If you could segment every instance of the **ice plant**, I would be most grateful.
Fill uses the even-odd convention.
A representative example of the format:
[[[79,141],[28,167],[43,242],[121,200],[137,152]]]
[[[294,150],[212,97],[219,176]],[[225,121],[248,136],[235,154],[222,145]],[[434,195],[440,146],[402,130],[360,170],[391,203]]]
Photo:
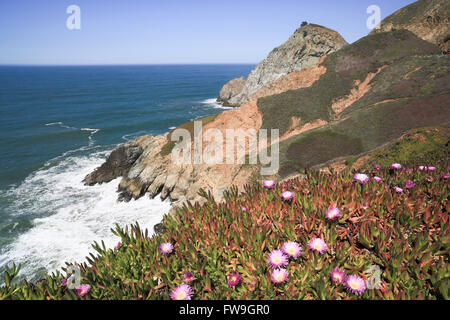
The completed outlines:
[[[63,279],[65,280],[61,281],[60,285],[63,286],[67,285],[67,279]]]
[[[365,211],[368,207],[368,205],[367,204],[363,204],[362,207]]]
[[[292,192],[288,191],[286,191],[282,193],[281,196],[282,200],[287,201],[291,200],[291,198],[292,200],[294,196]]]
[[[327,245],[323,239],[319,238],[314,238],[309,241],[308,245],[311,250],[319,252],[321,254],[325,253],[327,250]]]
[[[351,276],[347,276],[345,283],[346,288],[350,291],[354,293],[354,294],[361,295],[366,289],[365,281],[361,278],[359,276],[353,275],[349,275]]]
[[[245,212],[247,210],[246,207],[242,206],[241,205],[241,210]]]
[[[273,270],[271,277],[273,283],[278,284],[280,284],[286,282],[288,278],[288,273],[286,269],[282,268],[278,269]]]
[[[450,178],[450,173],[444,173],[443,176],[444,179],[446,179]]]
[[[328,209],[325,214],[326,218],[330,220],[335,220],[333,219],[337,218],[341,216],[341,211],[337,208],[333,207],[333,208]]]
[[[301,247],[298,243],[294,242],[288,242],[284,243],[281,250],[284,253],[288,256],[293,258],[296,259],[300,256],[302,248]]]
[[[118,242],[115,247],[117,249],[119,249],[121,246],[122,245],[121,242]]]
[[[81,298],[82,297],[86,295],[89,291],[90,289],[90,285],[88,284],[81,284],[77,290],[76,291],[76,295]]]
[[[376,176],[372,178],[374,179],[372,180],[375,180],[377,182],[382,182],[382,178],[381,178],[377,176]]]
[[[436,169],[436,167],[432,166],[430,167],[428,167],[428,171],[435,171]]]
[[[369,181],[369,177],[366,174],[358,173],[354,175],[353,179],[357,182],[361,184],[365,184]]]
[[[164,243],[159,246],[160,252],[164,254],[167,254],[172,252],[173,250],[173,245],[171,243],[167,242],[168,243]]]
[[[337,284],[342,284],[345,282],[346,278],[345,272],[337,267],[330,272],[330,276],[333,282],[334,282]]]
[[[414,181],[408,180],[404,182],[404,186],[407,190],[408,189],[415,187],[417,185],[413,182]]]
[[[269,255],[268,259],[268,263],[274,268],[276,268],[287,265],[288,263],[288,259],[286,255],[280,250],[273,250]]]
[[[193,273],[189,272],[186,272],[184,275],[184,281],[190,283],[188,282],[192,282],[194,280],[194,276]]]
[[[401,164],[397,163],[392,163],[394,164],[391,164],[390,168],[393,169],[398,170],[402,168]]]
[[[268,180],[264,181],[264,187],[270,189],[274,187],[275,183],[275,181],[271,180]]]
[[[427,169],[427,167],[425,166],[420,166],[418,167],[419,171],[426,171]]]
[[[379,165],[375,165],[375,168],[378,172],[381,168],[381,166]]]
[[[230,288],[237,285],[241,282],[242,277],[241,277],[240,273],[236,272],[231,274],[230,274],[228,278],[228,285]]]
[[[191,296],[193,295],[193,291],[191,287],[189,285],[185,284],[182,284],[180,285],[171,291],[170,296],[171,299],[174,300],[191,300]]]
[[[399,187],[394,187],[395,192],[399,193],[403,193],[403,189]]]

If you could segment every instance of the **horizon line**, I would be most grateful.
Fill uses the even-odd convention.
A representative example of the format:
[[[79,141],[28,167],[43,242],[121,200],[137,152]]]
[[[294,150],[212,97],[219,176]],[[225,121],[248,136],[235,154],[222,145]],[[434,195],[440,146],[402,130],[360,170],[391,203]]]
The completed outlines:
[[[89,66],[153,66],[158,65],[162,66],[167,65],[222,65],[257,65],[259,62],[237,62],[233,63],[229,62],[215,62],[201,63],[177,62],[175,63],[107,63],[103,64],[99,63],[87,64],[30,64],[26,63],[22,64],[18,63],[0,63],[0,67],[11,66],[35,66],[58,67],[73,67],[80,66],[78,67]]]

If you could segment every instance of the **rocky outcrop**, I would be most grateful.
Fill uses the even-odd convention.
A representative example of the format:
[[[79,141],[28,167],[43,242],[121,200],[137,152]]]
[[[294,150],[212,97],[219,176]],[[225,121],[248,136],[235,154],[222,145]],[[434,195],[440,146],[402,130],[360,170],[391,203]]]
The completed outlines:
[[[393,31],[395,29],[406,29],[410,31],[420,38],[433,43],[439,46],[444,51],[450,50],[450,1],[446,0],[420,0],[397,11],[382,21],[379,28],[374,29],[372,33]]]
[[[219,96],[217,100],[218,102],[222,102],[224,106],[229,106],[229,105],[228,101],[233,97],[239,94],[243,90],[246,80],[244,77],[240,77],[242,78],[237,78],[230,81],[224,85],[220,92]]]
[[[348,44],[337,32],[321,26],[310,24],[297,29],[295,32],[285,43],[271,51],[265,60],[258,64],[256,68],[250,73],[242,89],[238,92],[236,83],[242,84],[242,78],[232,80],[224,86],[222,90],[226,89],[228,96],[219,97],[219,100],[230,106],[239,106],[244,103],[249,101],[253,94],[265,85],[274,81],[292,72],[311,67],[317,64],[321,57],[338,50]],[[228,90],[232,86],[235,90]]]
[[[83,182],[87,185],[93,185],[97,183],[102,183],[109,182],[116,178],[127,174],[129,170],[135,162],[141,155],[143,151],[142,147],[138,144],[132,141],[121,145],[114,150],[112,152],[105,162],[101,166],[91,173],[84,178]]]

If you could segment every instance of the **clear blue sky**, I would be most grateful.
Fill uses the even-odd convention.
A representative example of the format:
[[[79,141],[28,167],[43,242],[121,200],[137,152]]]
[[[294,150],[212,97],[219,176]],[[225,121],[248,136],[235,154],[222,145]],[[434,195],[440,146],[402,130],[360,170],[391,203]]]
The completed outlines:
[[[272,49],[285,41],[304,20],[326,26],[337,31],[350,43],[368,34],[366,8],[371,5],[378,5],[381,9],[382,18],[413,2],[412,0],[205,0],[0,0],[0,64],[124,64],[181,63],[256,63],[263,59]],[[66,8],[73,3],[81,8],[81,30],[67,30],[66,25],[67,17]]]

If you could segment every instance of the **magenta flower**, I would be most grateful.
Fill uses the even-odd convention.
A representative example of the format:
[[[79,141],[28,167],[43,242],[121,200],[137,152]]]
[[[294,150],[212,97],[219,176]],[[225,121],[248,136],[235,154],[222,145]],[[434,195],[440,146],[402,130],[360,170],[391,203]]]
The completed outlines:
[[[282,200],[287,201],[292,200],[294,196],[292,192],[288,191],[286,191],[281,194],[281,196]]]
[[[362,207],[365,211],[368,207],[367,204],[363,204]]]
[[[172,252],[173,250],[173,245],[171,243],[167,242],[168,243],[164,243],[159,246],[160,252],[163,254],[168,254]]]
[[[333,207],[333,208],[328,209],[325,214],[326,218],[330,220],[335,220],[333,219],[337,218],[341,216],[341,211],[337,208]]]
[[[446,179],[450,178],[450,173],[444,173],[443,176],[444,179]]]
[[[278,284],[280,284],[286,282],[288,278],[288,273],[286,269],[282,268],[281,269],[277,269],[273,270],[271,277],[273,283]]]
[[[405,171],[409,173],[414,171],[415,170],[411,168],[407,168]]]
[[[273,250],[269,255],[268,259],[268,263],[274,268],[276,268],[287,265],[288,263],[288,257],[280,250]]]
[[[393,163],[395,164],[391,164],[390,168],[393,169],[398,170],[402,168],[401,164],[397,163]]]
[[[345,282],[346,278],[345,272],[337,267],[330,272],[330,276],[333,282],[334,282],[337,284],[342,284]]]
[[[432,166],[430,167],[428,167],[428,171],[435,171],[436,169],[436,167]]]
[[[379,165],[375,165],[375,168],[378,172],[381,168],[381,166]]]
[[[241,205],[241,210],[245,212],[247,210],[246,207],[242,206]]]
[[[321,254],[325,253],[327,250],[327,245],[323,239],[319,238],[314,238],[309,241],[308,245],[311,250],[319,252]]]
[[[172,300],[191,300],[191,296],[193,295],[193,291],[191,287],[189,285],[185,284],[182,284],[180,285],[171,291],[170,296]]]
[[[382,182],[382,178],[381,178],[377,176],[373,177],[373,179],[374,180],[379,183],[380,182]]]
[[[413,182],[414,181],[408,180],[404,182],[404,186],[407,190],[408,189],[415,187],[417,185]]]
[[[121,246],[122,245],[121,242],[118,242],[115,247],[117,249],[119,249]]]
[[[346,288],[350,291],[354,293],[354,294],[361,295],[366,289],[365,281],[361,278],[359,276],[353,275],[349,275],[351,276],[347,276],[345,283]]]
[[[61,281],[60,285],[63,286],[67,285],[67,279],[63,279],[65,280]]]
[[[228,285],[230,288],[237,285],[241,282],[242,276],[237,272],[234,273],[229,275],[228,280]]]
[[[399,193],[403,193],[403,189],[399,187],[394,187],[395,192]]]
[[[76,295],[80,298],[84,296],[88,293],[90,289],[90,285],[88,284],[81,284],[77,290],[76,291]]]
[[[418,167],[419,171],[427,171],[427,167],[425,166],[420,166]]]
[[[184,281],[189,283],[193,281],[194,280],[194,276],[193,273],[189,272],[186,272],[184,275]]]
[[[287,242],[285,243],[284,243],[281,250],[282,250],[282,252],[288,256],[293,258],[296,259],[300,256],[302,249],[300,245],[298,243],[294,242]]]
[[[268,180],[264,181],[264,187],[270,189],[274,187],[275,185],[275,181],[271,180]]]
[[[369,177],[365,174],[358,173],[354,175],[353,179],[357,182],[361,184],[365,184],[369,181]]]

